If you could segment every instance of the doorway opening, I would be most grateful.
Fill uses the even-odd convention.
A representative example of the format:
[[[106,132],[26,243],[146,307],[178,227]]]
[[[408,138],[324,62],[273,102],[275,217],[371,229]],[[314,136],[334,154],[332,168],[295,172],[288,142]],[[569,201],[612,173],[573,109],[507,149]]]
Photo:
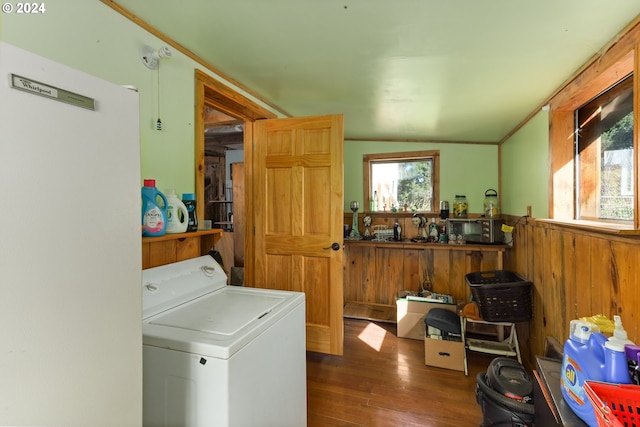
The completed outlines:
[[[199,70],[195,70],[196,95],[195,113],[195,185],[197,204],[197,218],[211,219],[213,228],[222,228],[224,232],[216,248],[222,255],[225,270],[231,284],[251,283],[254,258],[254,251],[250,240],[246,239],[247,230],[253,230],[253,217],[246,212],[253,212],[251,151],[245,149],[252,146],[252,129],[254,120],[268,118],[276,118],[276,114],[264,108]]]
[[[205,169],[204,179],[205,213],[205,219],[211,220],[213,228],[220,228],[228,232],[234,232],[234,223],[233,219],[234,211],[233,177],[231,171],[231,163],[244,162],[244,121],[230,116],[210,105],[205,105],[204,131]]]

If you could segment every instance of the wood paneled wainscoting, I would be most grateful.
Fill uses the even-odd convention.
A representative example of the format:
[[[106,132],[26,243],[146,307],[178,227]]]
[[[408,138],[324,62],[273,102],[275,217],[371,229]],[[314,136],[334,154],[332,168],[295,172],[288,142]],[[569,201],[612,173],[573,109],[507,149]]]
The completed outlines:
[[[417,291],[430,288],[435,292],[453,296],[457,302],[466,302],[470,300],[471,292],[464,275],[471,272],[502,269],[504,252],[508,250],[506,245],[454,245],[431,243],[361,241],[345,241],[344,282],[344,299],[346,303],[370,304],[390,307],[395,312],[397,295],[401,290]]]
[[[508,222],[516,225],[513,235],[514,249],[505,253],[505,269],[517,272],[534,283],[533,318],[530,322],[522,324],[527,330],[518,330],[525,366],[534,367],[535,356],[544,354],[546,336],[550,336],[563,343],[569,336],[569,323],[572,319],[600,314],[612,319],[615,314],[620,315],[630,339],[637,343],[640,339],[640,238],[632,232],[620,232],[611,228],[587,226],[583,223],[564,223],[548,220],[508,218]]]

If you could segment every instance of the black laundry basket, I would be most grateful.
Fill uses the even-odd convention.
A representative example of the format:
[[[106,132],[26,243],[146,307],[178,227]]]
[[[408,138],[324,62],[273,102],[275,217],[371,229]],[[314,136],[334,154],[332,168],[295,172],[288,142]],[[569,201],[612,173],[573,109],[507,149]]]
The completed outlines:
[[[512,358],[499,357],[492,360],[486,372],[481,372],[477,375],[476,400],[481,407],[483,414],[483,421],[480,427],[530,427],[534,424],[533,385],[529,375],[521,364]]]
[[[491,322],[516,322],[529,320],[532,316],[532,303],[531,288],[532,282],[526,280],[514,272],[502,270],[495,270],[469,273],[465,275],[466,282],[470,287],[473,299],[478,305],[482,319]]]

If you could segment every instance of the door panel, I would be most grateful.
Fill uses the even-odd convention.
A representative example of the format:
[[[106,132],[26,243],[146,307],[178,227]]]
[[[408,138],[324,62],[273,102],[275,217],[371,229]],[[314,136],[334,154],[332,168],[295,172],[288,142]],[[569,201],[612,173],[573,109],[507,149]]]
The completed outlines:
[[[301,291],[306,293],[307,350],[342,355],[343,324],[342,319],[343,299],[342,295],[343,183],[343,120],[341,115],[257,121],[254,125],[254,202],[255,244],[254,287]],[[340,250],[330,249],[334,242],[339,243]]]

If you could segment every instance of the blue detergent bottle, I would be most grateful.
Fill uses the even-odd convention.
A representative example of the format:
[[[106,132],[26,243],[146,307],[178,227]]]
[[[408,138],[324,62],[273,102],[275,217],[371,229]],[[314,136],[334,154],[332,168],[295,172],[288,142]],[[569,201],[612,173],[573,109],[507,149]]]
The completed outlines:
[[[166,196],[156,188],[154,179],[145,179],[142,191],[142,236],[161,236],[165,234],[167,222],[167,208],[168,204]]]
[[[604,381],[605,365],[605,345],[607,338],[600,332],[598,327],[592,323],[580,320],[571,320],[570,325],[570,337],[565,343],[563,361],[561,371],[561,391],[564,399],[576,415],[591,427],[598,426],[593,408],[583,388],[585,380]]]

